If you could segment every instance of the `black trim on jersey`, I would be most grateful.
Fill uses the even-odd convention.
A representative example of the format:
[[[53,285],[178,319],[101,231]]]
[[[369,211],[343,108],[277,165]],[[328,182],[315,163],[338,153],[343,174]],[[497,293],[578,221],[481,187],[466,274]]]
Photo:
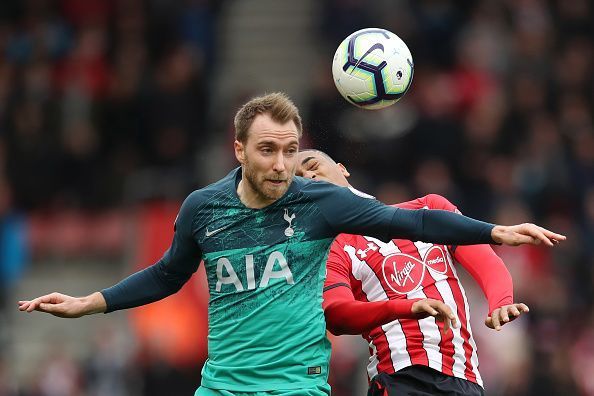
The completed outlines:
[[[346,283],[337,283],[332,285],[324,287],[323,292],[325,292],[334,288],[342,286],[346,287],[350,289],[351,289],[350,285]]]

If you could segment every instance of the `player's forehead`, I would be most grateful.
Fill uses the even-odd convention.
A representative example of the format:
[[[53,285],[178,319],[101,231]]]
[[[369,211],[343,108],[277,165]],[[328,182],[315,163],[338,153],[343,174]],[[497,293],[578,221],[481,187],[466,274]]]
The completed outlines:
[[[299,145],[299,135],[295,123],[291,120],[285,123],[279,122],[274,120],[267,114],[258,114],[254,119],[248,133],[248,139],[256,143],[269,142],[273,143]]]
[[[298,156],[298,160],[299,166],[306,166],[310,163],[315,161],[325,163],[331,164],[329,163],[333,162],[322,153],[318,151],[314,150],[304,150],[299,152]]]

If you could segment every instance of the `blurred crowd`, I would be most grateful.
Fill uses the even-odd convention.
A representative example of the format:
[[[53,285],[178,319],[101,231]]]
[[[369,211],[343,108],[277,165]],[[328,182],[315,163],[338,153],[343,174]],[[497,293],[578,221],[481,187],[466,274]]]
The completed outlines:
[[[204,76],[210,66],[204,60],[212,56],[218,1],[148,2],[138,0],[114,1],[92,0],[87,1],[67,0],[59,1],[30,0],[1,2],[0,50],[3,56],[0,65],[0,139],[2,151],[1,183],[12,196],[12,204],[19,209],[50,209],[68,206],[100,208],[121,203],[128,179],[142,170],[182,179],[184,183],[171,183],[184,191],[161,190],[177,199],[194,183],[192,162],[197,140],[204,144],[207,81]]]
[[[532,221],[566,234],[569,241],[553,249],[496,247],[514,277],[516,300],[529,304],[531,312],[496,336],[475,326],[482,372],[490,395],[594,395],[594,127],[594,4],[588,0],[442,0],[361,2],[354,0],[325,0],[319,4],[318,64],[327,67],[317,75],[307,100],[301,104],[307,141],[345,164],[352,175],[352,184],[390,204],[430,193],[443,194],[468,215],[501,224]],[[124,207],[132,201],[157,198],[175,200],[208,183],[196,160],[208,150],[218,149],[208,100],[217,60],[217,28],[224,2],[213,0],[188,0],[171,3],[163,0],[29,0],[0,2],[0,306],[18,272],[8,264],[26,261],[26,255],[8,247],[22,216],[79,208],[92,213]],[[331,79],[329,62],[339,42],[352,32],[365,27],[382,27],[397,33],[410,47],[416,67],[412,88],[401,103],[379,112],[358,110],[339,97]],[[27,396],[94,395],[159,394],[158,379],[189,378],[189,389],[199,380],[198,369],[174,368],[154,359],[118,361],[116,355],[107,353],[109,364],[103,362],[105,345],[99,342],[86,363],[57,352],[49,356]],[[334,353],[342,371],[334,373],[335,395],[352,395],[349,370],[361,370],[362,355],[354,358],[347,347]],[[478,324],[486,312],[482,297],[468,282]],[[0,359],[0,396],[13,394],[1,388],[10,363]],[[102,391],[98,378],[108,383]]]
[[[412,50],[416,70],[411,90],[402,102],[382,112],[363,112],[338,100],[331,80],[323,76],[314,90],[307,119],[323,132],[311,134],[314,144],[344,162],[354,176],[353,185],[374,193],[383,202],[397,202],[432,192],[446,196],[468,215],[502,224],[532,221],[567,234],[568,242],[556,249],[523,248],[519,249],[495,248],[513,274],[516,300],[526,302],[532,309],[523,321],[495,336],[477,325],[480,364],[489,394],[524,395],[594,395],[594,124],[594,3],[586,0],[442,1],[397,2],[384,1],[371,8],[365,2],[326,0],[321,35],[327,38],[327,54],[349,33],[363,27],[380,26],[397,33]],[[481,295],[475,293],[473,315],[479,325],[485,316]]]

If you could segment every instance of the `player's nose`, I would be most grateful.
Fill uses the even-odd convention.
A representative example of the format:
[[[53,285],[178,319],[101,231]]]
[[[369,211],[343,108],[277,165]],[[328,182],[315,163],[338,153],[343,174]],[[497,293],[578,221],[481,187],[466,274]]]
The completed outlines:
[[[285,171],[285,163],[284,161],[285,159],[282,153],[278,153],[274,158],[273,169],[276,172],[281,172]]]

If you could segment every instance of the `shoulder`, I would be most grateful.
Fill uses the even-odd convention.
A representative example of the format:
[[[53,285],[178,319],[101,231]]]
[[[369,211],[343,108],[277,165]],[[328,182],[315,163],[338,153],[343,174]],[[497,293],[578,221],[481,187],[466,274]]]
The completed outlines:
[[[236,178],[241,175],[241,168],[236,168],[221,179],[204,187],[194,191],[186,197],[186,201],[194,205],[198,205],[207,201],[213,197],[217,196],[230,194],[234,191]]]
[[[337,186],[327,182],[314,180],[298,176],[294,176],[293,183],[293,188],[297,191],[304,193],[319,192],[319,191],[330,190]]]
[[[350,234],[346,233],[342,233],[337,236],[331,245],[332,249],[336,250],[345,251],[350,248],[356,250],[361,249],[365,249],[371,242],[362,235]]]
[[[206,196],[210,194],[215,194],[218,192],[222,191],[226,192],[231,191],[236,188],[235,187],[238,178],[241,178],[241,168],[237,167],[230,172],[223,178],[194,192],[199,196]]]
[[[363,237],[352,234],[348,234],[344,233],[338,235],[335,239],[331,245],[329,252],[328,261],[336,264],[349,265],[351,264],[351,258],[349,251],[352,253],[356,251],[360,246],[365,246],[358,239]]]
[[[347,197],[351,198],[356,197],[376,200],[373,196],[366,194],[351,187],[346,187],[340,186],[324,181],[316,181],[296,176],[295,179],[296,186],[301,193],[312,198],[327,198],[334,197],[338,199],[341,197]]]
[[[417,198],[413,200],[401,203],[394,205],[394,206],[406,209],[437,209],[451,211],[457,211],[456,206],[452,204],[449,200],[442,196],[437,194],[429,194],[422,197]]]
[[[222,190],[215,188],[210,187],[212,186],[207,186],[209,187],[202,188],[194,191],[187,196],[182,205],[182,207],[189,207],[196,208],[201,206],[206,203],[218,194]]]
[[[438,209],[450,211],[458,211],[457,207],[446,198],[440,195],[436,194],[429,194],[424,197],[420,198],[424,199],[427,205],[431,209]]]
[[[342,247],[348,245],[352,245],[356,242],[357,236],[353,234],[342,233],[337,236],[334,240],[332,244],[332,247],[334,247],[342,249]]]
[[[236,168],[225,177],[209,185],[191,192],[186,198],[182,204],[180,211],[180,216],[184,215],[185,216],[189,215],[194,216],[198,208],[208,204],[209,202],[222,201],[225,196],[230,197],[233,191],[235,179],[240,168]]]

